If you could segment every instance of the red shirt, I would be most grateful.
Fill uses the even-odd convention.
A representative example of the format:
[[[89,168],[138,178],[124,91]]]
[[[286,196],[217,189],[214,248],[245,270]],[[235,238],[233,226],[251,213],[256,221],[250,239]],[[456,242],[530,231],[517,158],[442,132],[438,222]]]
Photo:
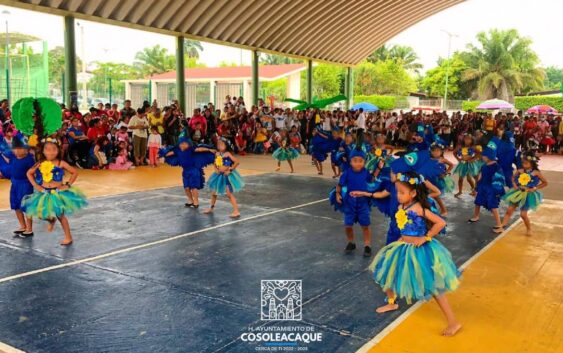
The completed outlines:
[[[194,115],[190,120],[189,125],[193,132],[193,129],[194,131],[197,124],[201,124],[201,130],[203,135],[207,134],[206,133],[207,127],[207,121],[205,117],[201,115]]]
[[[105,136],[104,130],[103,127],[92,127],[88,129],[88,131],[87,136],[90,141],[95,141],[100,137]]]

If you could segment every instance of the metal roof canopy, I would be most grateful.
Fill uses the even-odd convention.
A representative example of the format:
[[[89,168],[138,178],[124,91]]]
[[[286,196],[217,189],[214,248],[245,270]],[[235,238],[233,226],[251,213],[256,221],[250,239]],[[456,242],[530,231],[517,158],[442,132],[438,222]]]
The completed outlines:
[[[188,38],[246,49],[350,66],[358,63],[391,38],[416,23],[428,17],[466,0],[202,0],[198,1],[190,0],[0,0],[1,4],[59,15],[71,15],[82,19]]]

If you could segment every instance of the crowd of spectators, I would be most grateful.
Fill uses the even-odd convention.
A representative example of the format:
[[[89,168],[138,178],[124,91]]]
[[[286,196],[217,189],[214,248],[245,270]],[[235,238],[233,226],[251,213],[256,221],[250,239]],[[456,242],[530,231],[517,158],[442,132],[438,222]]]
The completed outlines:
[[[218,107],[211,103],[194,110],[190,116],[184,116],[176,100],[162,108],[155,100],[151,103],[145,101],[142,106],[135,109],[127,99],[121,109],[115,104],[99,104],[85,113],[79,111],[78,106],[62,107],[63,126],[58,134],[66,160],[82,168],[99,169],[128,169],[147,164],[154,166],[158,164],[157,151],[164,145],[176,145],[180,134],[186,134],[197,143],[214,144],[219,136],[231,141],[236,153],[243,155],[247,153],[264,154],[273,152],[280,144],[282,136],[287,136],[292,146],[306,154],[309,150],[309,145],[316,127],[328,131],[336,129],[342,133],[353,130],[361,124],[369,135],[384,134],[388,144],[401,147],[408,145],[410,138],[409,127],[413,122],[432,126],[437,134],[453,148],[461,141],[463,134],[483,130],[492,132],[501,124],[514,134],[517,147],[538,149],[545,153],[559,153],[563,132],[562,116],[550,115],[528,115],[520,111],[516,113],[503,113],[459,112],[417,111],[371,112],[311,109],[304,111],[297,111],[290,108],[273,107],[260,100],[258,105],[247,108],[243,98],[227,96]],[[0,103],[0,117],[3,133],[9,137],[13,129],[8,101],[3,99]]]

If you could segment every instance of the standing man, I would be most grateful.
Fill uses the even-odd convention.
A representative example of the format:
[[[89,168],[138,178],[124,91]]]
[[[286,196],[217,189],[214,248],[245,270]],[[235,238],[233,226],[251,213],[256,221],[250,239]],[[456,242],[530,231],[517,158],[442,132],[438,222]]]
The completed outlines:
[[[135,165],[138,166],[142,165],[146,165],[146,156],[148,137],[147,130],[149,126],[149,123],[145,115],[144,109],[141,108],[137,110],[137,115],[131,118],[128,126],[131,131],[132,129],[133,141],[133,152],[135,159]]]

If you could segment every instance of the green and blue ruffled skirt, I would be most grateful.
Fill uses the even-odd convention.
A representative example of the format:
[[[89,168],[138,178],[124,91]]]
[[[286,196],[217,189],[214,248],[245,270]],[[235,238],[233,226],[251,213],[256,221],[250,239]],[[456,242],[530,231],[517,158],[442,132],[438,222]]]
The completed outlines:
[[[219,173],[215,172],[210,177],[207,184],[210,190],[214,192],[219,195],[225,195],[228,189],[231,193],[235,193],[241,190],[244,186],[244,182],[242,177],[237,170],[233,170],[227,176],[223,173]]]
[[[78,188],[70,187],[69,189],[60,191],[56,189],[47,189],[43,192],[36,191],[32,194],[25,197],[22,201],[21,208],[23,212],[30,217],[47,220],[51,220],[64,215],[68,216],[85,207],[88,203],[84,194]]]
[[[515,205],[524,211],[531,210],[536,210],[543,200],[543,195],[540,191],[528,192],[523,190],[517,189],[510,189],[502,198],[502,200],[510,205]]]

